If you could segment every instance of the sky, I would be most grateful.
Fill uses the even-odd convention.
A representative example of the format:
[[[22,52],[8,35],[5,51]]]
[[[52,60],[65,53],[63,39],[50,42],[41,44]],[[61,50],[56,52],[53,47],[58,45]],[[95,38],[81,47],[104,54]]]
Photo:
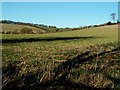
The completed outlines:
[[[119,2],[119,0],[2,0],[0,1],[9,2]]]
[[[112,21],[111,17],[110,19],[110,14],[113,13],[118,13],[118,3],[116,2],[3,2],[2,5],[2,19],[5,20],[10,20],[23,22],[27,22],[41,24],[50,25],[60,27],[77,27],[91,25],[100,24],[105,23],[109,21]],[[117,17],[116,18],[117,20]]]

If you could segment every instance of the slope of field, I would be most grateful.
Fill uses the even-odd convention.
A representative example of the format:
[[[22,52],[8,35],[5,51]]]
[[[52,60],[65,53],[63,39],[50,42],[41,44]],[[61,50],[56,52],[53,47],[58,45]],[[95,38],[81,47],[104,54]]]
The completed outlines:
[[[19,31],[23,28],[27,28],[32,29],[34,33],[39,33],[37,34],[48,32],[57,32],[70,31],[70,29],[60,28],[48,27],[44,27],[40,26],[38,27],[27,25],[23,25],[11,24],[7,24],[3,23],[2,25],[0,22],[0,26],[2,26],[2,31],[6,32],[7,31]]]
[[[31,26],[25,25],[21,25],[9,24],[2,24],[2,31],[13,31],[18,30],[19,31],[23,28],[29,28],[33,30],[35,32],[47,32],[45,30]]]
[[[92,28],[81,30],[80,30],[65,32],[46,34],[17,34],[19,35],[14,34],[8,35],[10,34],[3,34],[2,37],[3,42],[2,51],[3,73],[3,88],[6,89],[32,89],[39,90],[39,89],[43,90],[50,89],[63,90],[70,89],[77,90],[81,89],[84,90],[88,88],[116,88],[114,89],[120,88],[119,81],[120,83],[120,59],[119,61],[120,53],[118,43],[118,29],[117,25],[111,25],[113,26],[108,26]]]

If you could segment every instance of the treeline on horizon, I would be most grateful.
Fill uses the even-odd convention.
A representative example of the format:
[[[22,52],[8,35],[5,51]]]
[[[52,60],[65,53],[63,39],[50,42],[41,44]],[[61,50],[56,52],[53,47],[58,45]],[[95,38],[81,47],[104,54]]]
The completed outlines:
[[[49,26],[51,25],[47,26],[49,25],[39,24],[29,23],[23,22],[19,22],[8,20],[1,20],[0,23],[12,24],[23,25],[27,25],[37,27],[37,28],[41,27],[45,27],[58,28],[55,26]]]
[[[12,24],[23,25],[27,25],[37,27],[43,27],[54,28],[58,28],[55,26],[48,25],[40,24],[29,23],[23,22],[19,22],[8,20],[1,20],[0,23]],[[115,22],[113,23],[110,21],[109,21],[106,23],[98,25],[94,25],[84,26],[82,27],[95,27],[100,26],[109,25],[118,24],[119,22],[118,20],[116,24]],[[65,27],[68,28],[70,27]],[[80,28],[80,27],[79,26],[79,28]]]
[[[29,23],[23,22],[19,22],[8,20],[1,20],[0,23],[11,24],[23,25],[27,25],[37,27],[35,28],[44,27],[52,28],[56,28],[58,27],[49,25],[39,24]],[[119,21],[115,22],[108,21],[108,22],[103,24],[97,25],[93,25],[85,26],[77,27],[80,28],[84,28],[95,27],[107,25],[112,25],[120,23]],[[76,29],[74,28],[65,27],[68,29],[68,28],[71,29]]]

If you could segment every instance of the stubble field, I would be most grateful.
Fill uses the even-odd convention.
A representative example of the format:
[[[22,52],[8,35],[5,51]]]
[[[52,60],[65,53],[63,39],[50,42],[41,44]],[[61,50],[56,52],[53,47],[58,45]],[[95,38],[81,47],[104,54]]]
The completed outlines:
[[[3,89],[25,89],[23,88],[30,89],[54,89],[52,88],[59,90],[63,89],[67,89],[69,88],[75,90],[90,88],[115,88],[116,90],[120,88],[120,52],[118,42],[118,26],[116,25],[111,25],[109,26],[105,26],[99,27],[80,30],[61,32],[57,33],[43,34],[3,34],[2,37],[2,57],[3,79]]]

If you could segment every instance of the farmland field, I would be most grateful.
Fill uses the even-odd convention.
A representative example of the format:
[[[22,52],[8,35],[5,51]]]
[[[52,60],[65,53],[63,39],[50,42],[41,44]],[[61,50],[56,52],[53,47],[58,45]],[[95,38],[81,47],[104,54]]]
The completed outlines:
[[[71,89],[76,90],[88,88],[113,88],[117,89],[120,88],[120,59],[119,61],[120,56],[120,52],[118,44],[118,25],[112,25],[108,26],[96,27],[87,29],[71,31],[61,32],[57,33],[43,34],[3,34],[2,37],[2,52],[3,84],[3,88],[6,89],[17,89],[19,88],[24,89],[22,88],[31,89],[29,88],[36,89],[54,89],[52,88],[59,90],[71,88]]]
[[[16,25],[12,24],[14,25],[10,24],[2,24],[2,30],[5,31],[13,31],[17,30],[18,31],[23,28],[30,28],[34,30],[34,31],[45,32],[47,31],[44,30],[39,28],[31,27],[33,26],[23,25]],[[1,25],[1,24],[0,23],[0,25]]]
[[[16,33],[14,32],[20,33],[20,30],[24,28],[27,28],[32,30],[34,34],[35,33],[39,33],[37,34],[44,33],[56,32],[56,30],[59,32],[65,31],[69,31],[69,29],[61,28],[48,27],[36,26],[25,25],[17,24],[7,24],[5,23],[1,24],[0,22],[0,26],[2,26],[2,32],[7,33]]]

